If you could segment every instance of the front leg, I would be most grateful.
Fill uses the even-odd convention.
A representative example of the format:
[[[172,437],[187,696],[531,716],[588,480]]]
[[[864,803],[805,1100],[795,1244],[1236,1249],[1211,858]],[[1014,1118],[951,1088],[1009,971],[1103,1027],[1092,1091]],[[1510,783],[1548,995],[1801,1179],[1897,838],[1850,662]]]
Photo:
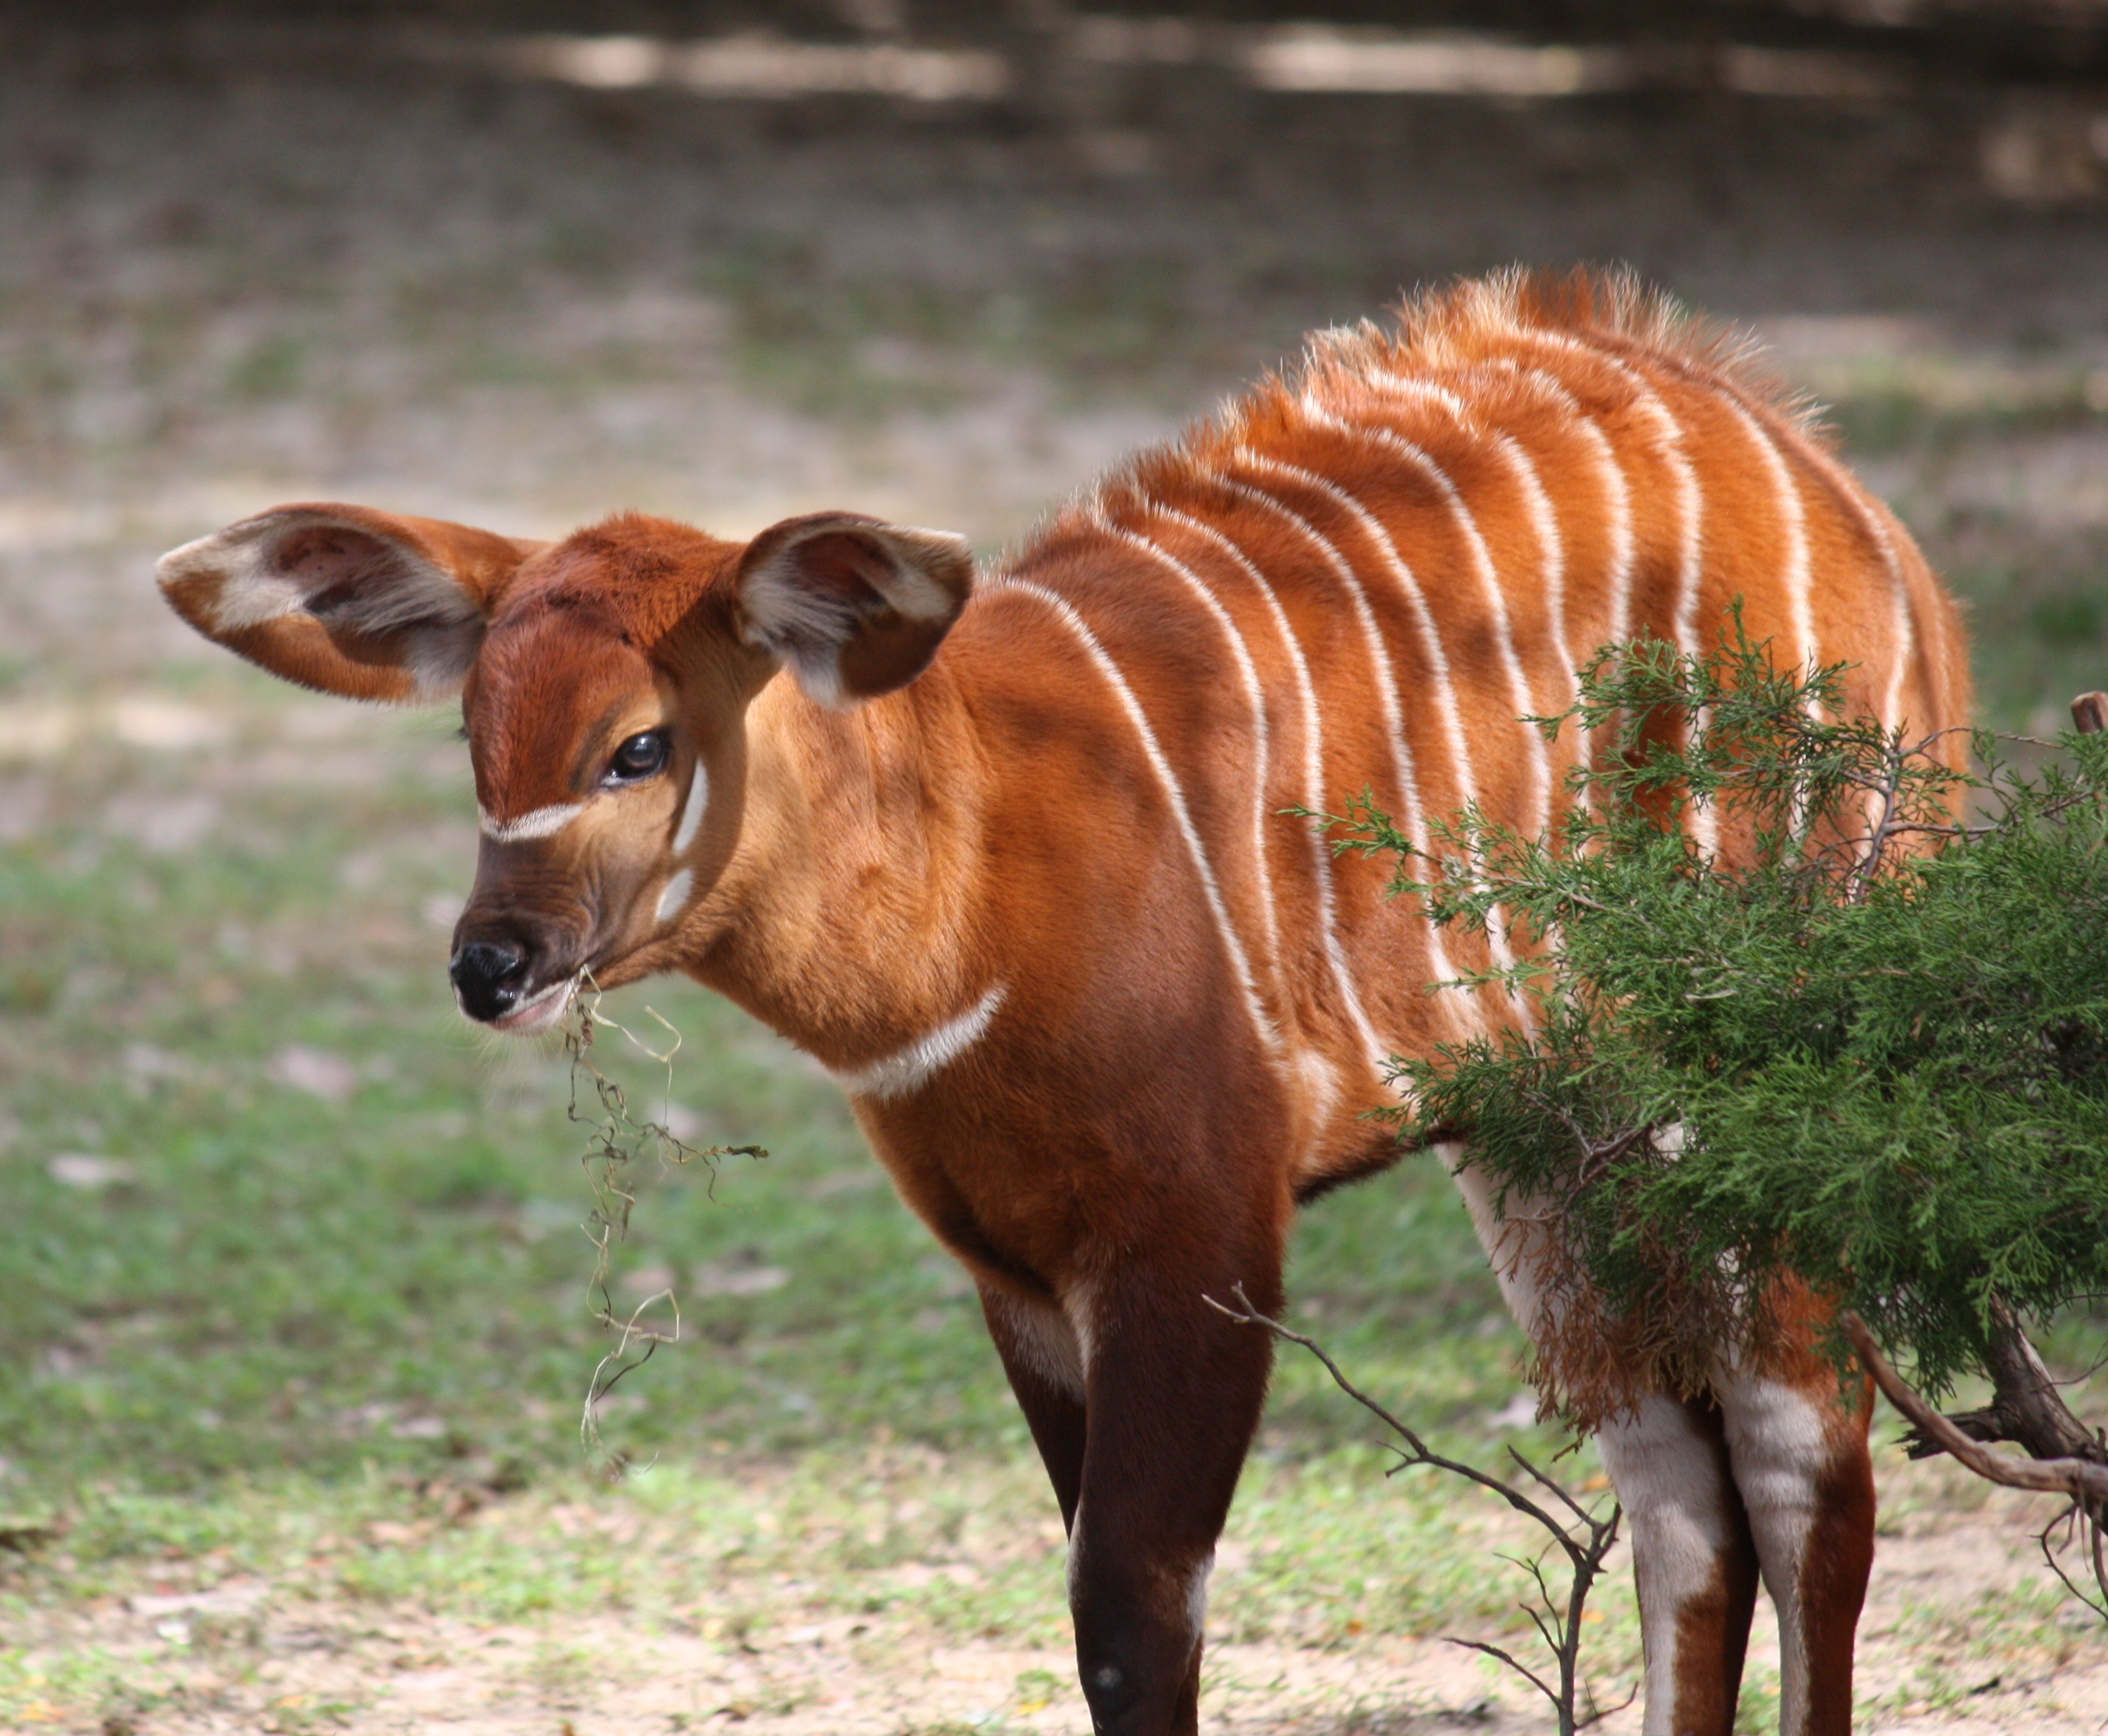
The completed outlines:
[[[1082,1484],[1087,1436],[1083,1365],[1079,1341],[1068,1316],[1055,1301],[1023,1296],[984,1281],[980,1291],[984,1319],[1056,1495],[1065,1529],[1072,1534]]]
[[[1066,1300],[1083,1363],[1086,1422],[1079,1501],[1071,1514],[1069,1583],[1081,1681],[1097,1736],[1190,1736],[1196,1731],[1207,1576],[1248,1446],[1263,1406],[1271,1357],[1270,1335],[1229,1321],[1207,1305],[1206,1296],[1227,1300],[1241,1282],[1254,1307],[1270,1314],[1279,1310],[1281,1256],[1277,1240],[1254,1238],[1263,1249],[1242,1260],[1214,1250],[1205,1265],[1125,1265],[1071,1288]]]

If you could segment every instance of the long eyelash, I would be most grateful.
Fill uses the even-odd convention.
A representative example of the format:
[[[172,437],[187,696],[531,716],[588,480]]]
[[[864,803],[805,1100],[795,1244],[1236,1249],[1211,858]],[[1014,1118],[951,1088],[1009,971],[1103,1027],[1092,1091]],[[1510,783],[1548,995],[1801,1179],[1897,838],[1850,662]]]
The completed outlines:
[[[470,739],[469,731],[465,723],[453,732],[453,738],[466,742]]]

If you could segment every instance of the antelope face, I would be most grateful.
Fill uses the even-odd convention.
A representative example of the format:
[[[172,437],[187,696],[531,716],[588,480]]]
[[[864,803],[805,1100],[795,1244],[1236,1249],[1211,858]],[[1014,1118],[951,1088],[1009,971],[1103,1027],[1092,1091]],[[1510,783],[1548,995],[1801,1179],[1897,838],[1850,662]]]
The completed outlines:
[[[624,514],[549,545],[348,506],[276,508],[164,556],[159,577],[171,605],[206,635],[292,681],[347,697],[387,701],[461,695],[475,778],[480,836],[475,886],[457,927],[449,969],[457,1003],[468,1017],[511,1033],[547,1029],[583,983],[609,988],[681,963],[682,922],[716,883],[737,850],[746,798],[748,706],[786,665],[810,700],[848,705],[903,686],[926,667],[969,593],[972,564],[962,539],[840,512],[785,521],[743,546],[669,521]]]

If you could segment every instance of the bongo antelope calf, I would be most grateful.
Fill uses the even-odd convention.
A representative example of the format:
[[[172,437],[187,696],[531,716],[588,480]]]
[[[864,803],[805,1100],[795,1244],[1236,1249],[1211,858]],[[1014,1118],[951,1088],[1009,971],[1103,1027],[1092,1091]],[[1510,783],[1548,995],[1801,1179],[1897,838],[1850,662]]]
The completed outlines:
[[[1644,632],[1705,648],[1735,597],[1781,661],[1849,661],[1850,702],[1918,733],[1966,719],[1970,697],[1957,615],[1903,530],[1738,356],[1622,279],[1513,274],[1465,284],[1409,305],[1395,333],[1367,327],[1318,336],[1304,365],[1101,481],[979,579],[960,538],[836,511],[783,521],[744,544],[628,513],[546,544],[352,505],[278,507],[169,553],[159,568],[167,598],[200,632],[296,683],[363,700],[462,699],[483,832],[475,890],[457,928],[451,976],[468,1017],[511,1032],[549,1028],[585,975],[606,987],[677,969],[726,994],[831,1069],[903,1196],[968,1269],[1067,1522],[1078,1662],[1095,1729],[1146,1735],[1195,1730],[1208,1570],[1268,1379],[1269,1340],[1209,1309],[1240,1285],[1259,1310],[1279,1309],[1284,1236],[1297,1202],[1393,1162],[1384,1062],[1515,1015],[1497,996],[1426,987],[1489,960],[1485,941],[1431,929],[1371,861],[1333,859],[1298,808],[1332,813],[1365,788],[1413,836],[1467,800],[1527,831],[1545,825],[1574,751],[1518,719],[1564,707],[1593,647]],[[1853,1640],[1873,1547],[1867,1409],[1811,1352],[1754,1370],[1723,1366],[1709,1396],[1651,1395],[1600,1436],[1630,1522],[1644,1621],[1647,1732],[1728,1732],[1759,1581],[1779,1610],[1786,1732],[1849,1729]],[[1459,1179],[1518,1316],[1541,1334],[1529,1269],[1469,1168]]]

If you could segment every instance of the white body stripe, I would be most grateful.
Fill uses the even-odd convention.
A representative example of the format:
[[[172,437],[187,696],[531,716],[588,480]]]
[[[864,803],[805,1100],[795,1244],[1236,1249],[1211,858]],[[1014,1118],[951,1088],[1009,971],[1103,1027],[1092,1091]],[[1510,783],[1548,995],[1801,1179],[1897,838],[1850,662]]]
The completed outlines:
[[[1426,451],[1390,430],[1345,422],[1328,415],[1322,423],[1342,434],[1376,444],[1408,459],[1437,487],[1464,538],[1477,577],[1498,628],[1502,657],[1534,786],[1534,801],[1540,831],[1549,826],[1551,817],[1551,769],[1548,746],[1534,725],[1520,720],[1537,710],[1518,652],[1505,597],[1489,549],[1473,514],[1453,480]],[[1386,530],[1347,491],[1332,486],[1379,534],[1394,570],[1405,575],[1417,598],[1421,593]],[[1445,655],[1439,664],[1445,691],[1453,688]],[[1435,631],[1431,614],[1427,615],[1430,634]],[[1453,715],[1456,708],[1453,690],[1450,702]]]
[[[999,983],[989,989],[972,1007],[895,1053],[858,1069],[837,1071],[836,1076],[850,1093],[885,1100],[908,1095],[972,1047],[985,1033],[1006,996],[1006,985]]]
[[[1110,534],[1164,566],[1176,576],[1202,604],[1226,637],[1253,715],[1254,758],[1252,803],[1253,846],[1268,957],[1281,986],[1285,1005],[1287,997],[1267,837],[1267,789],[1270,775],[1270,739],[1263,688],[1248,648],[1232,618],[1205,583],[1188,568],[1144,536],[1106,522],[1104,526]]]
[[[1412,611],[1433,666],[1439,706],[1466,800],[1477,800],[1480,792],[1448,658],[1435,619],[1416,578],[1380,521],[1350,493],[1313,471],[1241,451],[1238,462],[1264,467],[1292,481],[1322,493],[1352,514],[1381,552]],[[1424,850],[1428,842],[1417,785],[1412,780],[1410,756],[1388,654],[1372,615],[1367,620],[1374,652],[1382,664],[1382,688],[1387,697],[1386,724],[1393,731],[1400,777],[1407,792],[1410,835]],[[1487,935],[1495,960],[1503,969],[1513,963],[1512,954],[1498,924],[1488,926]],[[1453,975],[1437,931],[1430,930],[1430,944],[1439,978]],[[1341,572],[1351,575],[1351,568],[1336,548],[1299,517],[1297,521],[1328,551]],[[1522,710],[1529,710],[1526,692]]]
[[[1893,728],[1902,726],[1902,691],[1917,645],[1914,611],[1902,558],[1882,509],[1868,503],[1862,489],[1837,461],[1818,444],[1804,438],[1791,439],[1796,455],[1818,471],[1849,507],[1880,552],[1892,588],[1895,612],[1896,658],[1885,687],[1879,715],[1883,725]],[[1736,396],[1734,400],[1751,414],[1767,422],[1769,419]]]
[[[1746,432],[1773,487],[1786,544],[1784,573],[1789,617],[1795,640],[1795,668],[1804,674],[1821,661],[1812,612],[1812,579],[1805,509],[1797,483],[1774,439],[1737,399],[1723,393],[1722,396]]]
[[[1255,1028],[1267,1048],[1277,1053],[1281,1047],[1281,1035],[1260,1002],[1246,950],[1229,917],[1214,869],[1187,808],[1180,784],[1137,699],[1112,658],[1075,608],[1057,593],[1032,581],[1005,574],[984,585],[986,593],[1025,595],[1043,603],[1067,627],[1110,685],[1136,730],[1146,756],[1162,786],[1203,889],[1204,895]]]
[[[484,836],[498,843],[530,841],[550,836],[564,829],[583,811],[585,804],[577,802],[546,805],[508,821],[498,820],[479,807],[479,828]]]
[[[1675,482],[1680,530],[1680,545],[1677,597],[1673,612],[1674,642],[1686,656],[1699,656],[1696,617],[1702,598],[1704,499],[1696,470],[1690,459],[1685,432],[1682,425],[1642,373],[1618,356],[1601,347],[1563,334],[1531,331],[1526,336],[1606,367],[1626,382],[1634,395],[1634,403],[1661,435],[1660,453]],[[1709,805],[1692,809],[1690,825],[1694,840],[1708,856],[1717,853],[1718,844],[1718,813]]]
[[[1320,550],[1343,585],[1360,627],[1376,681],[1378,697],[1403,811],[1403,830],[1417,847],[1426,850],[1428,841],[1420,790],[1413,769],[1411,745],[1405,734],[1402,706],[1387,646],[1358,575],[1340,552],[1307,520],[1266,490],[1218,473],[1201,478],[1277,516]],[[1430,962],[1438,980],[1454,976],[1438,931],[1429,926]],[[1241,451],[1236,462],[1275,471],[1300,480],[1309,475]]]
[[[1576,661],[1570,646],[1566,616],[1565,586],[1565,552],[1555,508],[1536,465],[1517,440],[1505,433],[1497,435],[1495,444],[1514,472],[1525,499],[1526,512],[1541,549],[1541,573],[1551,623],[1553,652],[1570,698],[1579,697]]]
[[[1609,552],[1607,581],[1610,596],[1608,639],[1621,643],[1629,637],[1630,593],[1634,551],[1629,484],[1613,446],[1597,421],[1586,411],[1578,397],[1555,375],[1546,369],[1525,366],[1512,358],[1502,358],[1489,365],[1507,372],[1559,405],[1573,428],[1590,448],[1603,489]]]
[[[1306,656],[1276,593],[1256,566],[1227,534],[1184,512],[1151,501],[1147,509],[1210,540],[1245,574],[1264,602],[1290,660],[1303,713],[1304,746],[1304,807],[1313,814],[1329,812],[1324,781],[1322,723]],[[1334,866],[1330,851],[1314,823],[1302,827],[1308,843],[1319,905],[1321,937],[1329,967],[1370,1063],[1381,1068],[1388,1053],[1372,1027],[1352,976],[1337,932]]]

